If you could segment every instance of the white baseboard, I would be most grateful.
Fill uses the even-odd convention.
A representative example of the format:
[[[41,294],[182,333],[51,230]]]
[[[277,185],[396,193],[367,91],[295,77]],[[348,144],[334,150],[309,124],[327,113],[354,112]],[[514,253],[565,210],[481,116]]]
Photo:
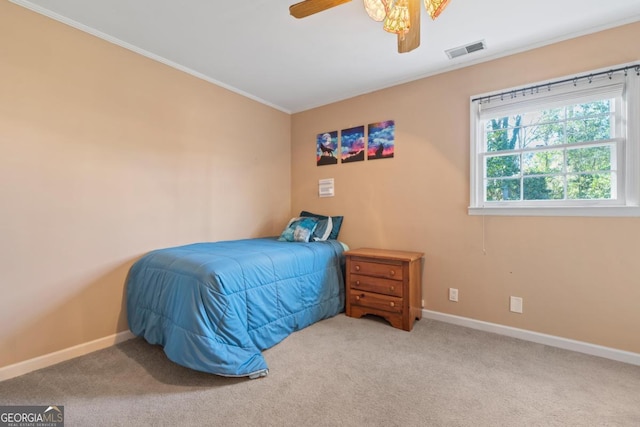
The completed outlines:
[[[0,368],[0,382],[12,378],[40,369],[80,356],[88,354],[92,352],[106,348],[135,337],[131,332],[127,330],[113,335],[95,340],[31,359],[11,365]]]
[[[546,345],[640,366],[640,354],[559,337],[516,328],[424,309],[421,312],[424,318],[431,319],[474,329],[498,334]],[[135,337],[130,331],[124,331],[119,333],[28,360],[0,368],[0,382],[80,356],[115,345]]]
[[[422,313],[423,317],[470,328],[502,335],[546,345],[591,355],[640,366],[640,354],[597,345],[550,335],[535,332],[497,324],[477,320],[469,318],[423,309]]]

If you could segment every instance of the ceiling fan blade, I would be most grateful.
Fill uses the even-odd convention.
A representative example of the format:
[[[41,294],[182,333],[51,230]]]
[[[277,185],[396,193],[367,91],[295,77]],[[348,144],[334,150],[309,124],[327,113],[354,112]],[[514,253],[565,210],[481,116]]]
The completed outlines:
[[[294,4],[289,7],[290,14],[296,18],[301,18],[306,17],[311,15],[342,4],[352,0],[306,0],[301,2]]]
[[[398,35],[398,53],[405,53],[415,49],[420,46],[420,11],[421,13],[420,4],[421,0],[408,0],[408,4],[410,24],[409,30],[404,36]]]

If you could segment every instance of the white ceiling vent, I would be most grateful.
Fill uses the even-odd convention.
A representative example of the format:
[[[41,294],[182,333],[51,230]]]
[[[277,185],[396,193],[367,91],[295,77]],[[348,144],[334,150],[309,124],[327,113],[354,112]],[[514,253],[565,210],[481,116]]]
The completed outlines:
[[[447,50],[445,52],[450,59],[453,59],[465,55],[478,51],[486,49],[486,44],[484,40],[474,42],[467,45]]]

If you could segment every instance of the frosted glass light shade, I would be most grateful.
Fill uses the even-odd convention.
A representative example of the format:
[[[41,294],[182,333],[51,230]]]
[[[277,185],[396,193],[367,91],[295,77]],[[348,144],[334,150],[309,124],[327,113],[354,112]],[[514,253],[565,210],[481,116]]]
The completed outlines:
[[[424,0],[425,7],[428,13],[434,21],[438,16],[439,16],[446,7],[449,4],[450,0]]]
[[[378,22],[380,22],[384,20],[386,16],[386,10],[387,12],[386,6],[387,0],[364,0],[365,9],[370,18]]]
[[[391,6],[384,21],[383,29],[388,32],[398,34],[402,36],[409,30],[410,24],[408,5],[406,0],[396,0]]]

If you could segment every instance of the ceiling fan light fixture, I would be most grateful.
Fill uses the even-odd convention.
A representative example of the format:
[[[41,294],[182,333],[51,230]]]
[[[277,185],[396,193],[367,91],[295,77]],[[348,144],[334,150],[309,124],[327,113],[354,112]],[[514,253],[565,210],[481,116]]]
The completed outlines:
[[[387,0],[364,0],[364,6],[366,11],[370,18],[375,21],[380,22],[384,20],[386,16],[387,12]]]
[[[405,53],[410,52],[420,46],[421,0],[363,0],[363,5],[369,17],[378,22],[383,21],[383,30],[397,35],[398,43],[398,53]],[[292,16],[302,18],[351,1],[352,0],[303,0],[291,5],[289,9]],[[449,4],[451,0],[422,0],[429,15],[434,20],[440,15]]]
[[[434,21],[442,12],[447,6],[451,0],[424,0],[425,8],[430,16]]]
[[[383,29],[388,32],[400,35],[402,39],[410,27],[410,18],[407,0],[395,0],[390,7],[384,22]]]

